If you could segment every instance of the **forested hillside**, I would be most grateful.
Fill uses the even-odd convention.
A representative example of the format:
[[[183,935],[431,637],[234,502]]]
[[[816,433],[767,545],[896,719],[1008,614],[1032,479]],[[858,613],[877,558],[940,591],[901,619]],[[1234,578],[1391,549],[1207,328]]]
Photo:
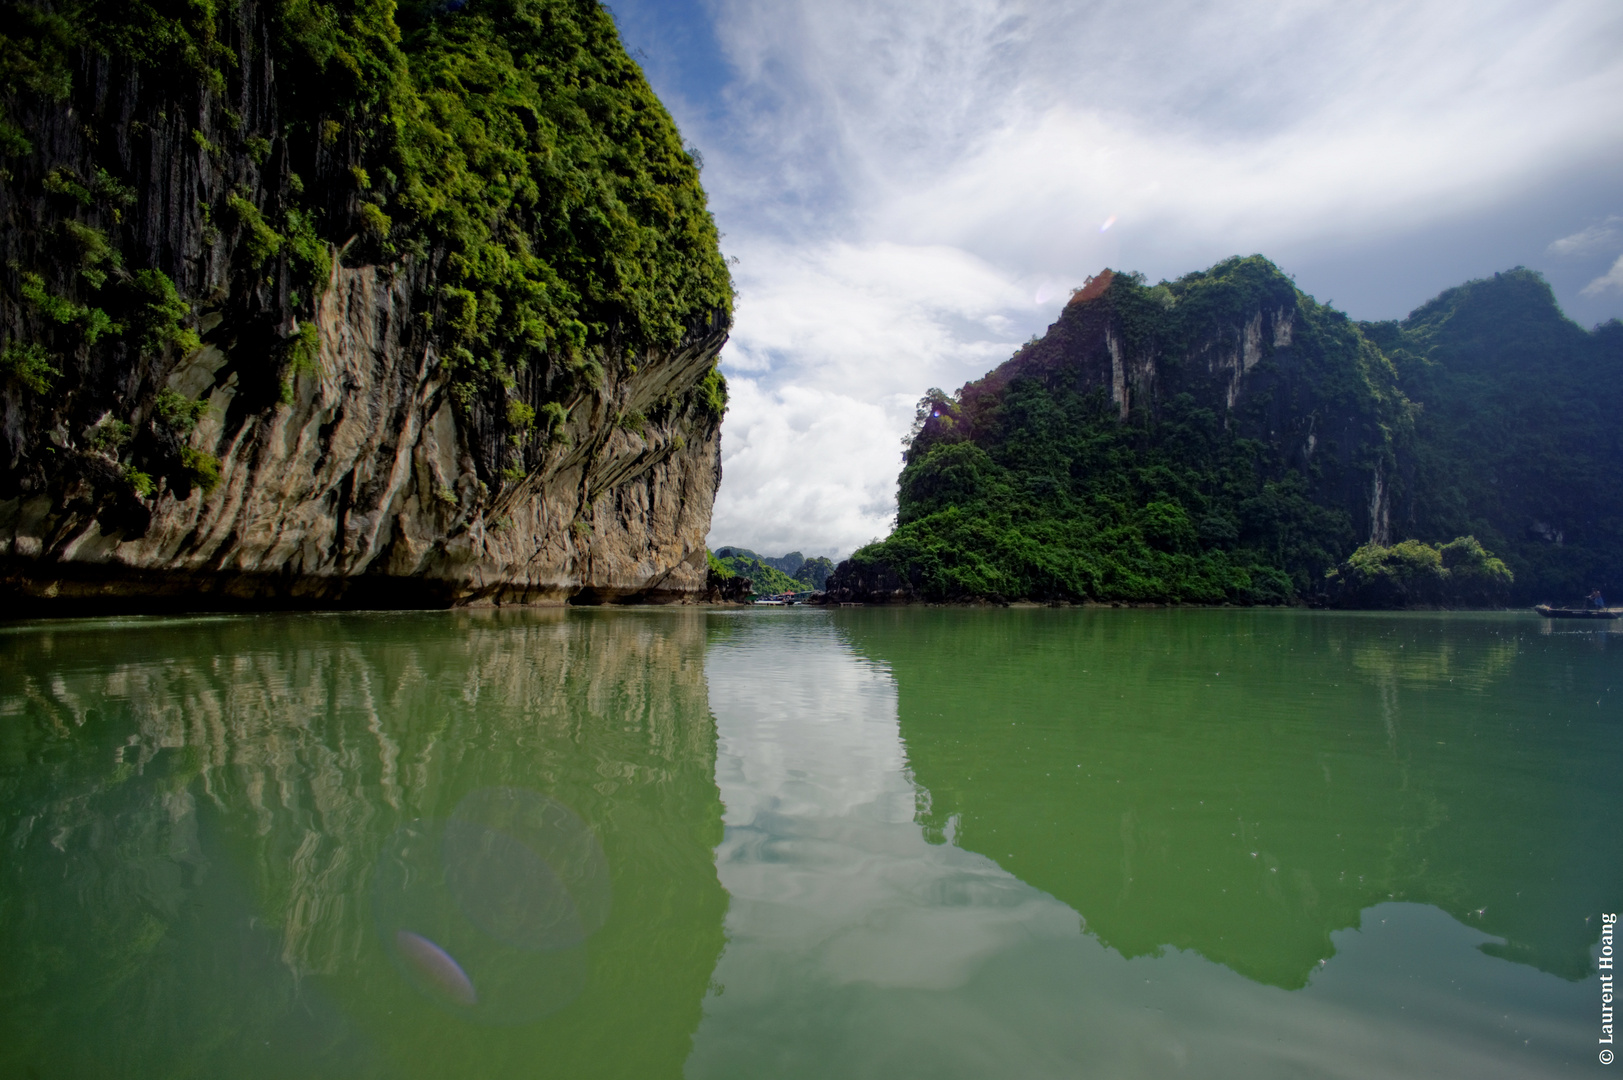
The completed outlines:
[[[1104,272],[1076,293],[1048,334],[954,396],[933,389],[922,401],[899,483],[897,528],[888,539],[858,551],[830,580],[831,596],[864,599],[1368,603],[1493,603],[1530,597],[1575,598],[1579,584],[1607,586],[1618,573],[1620,466],[1615,401],[1623,371],[1623,329],[1615,323],[1588,334],[1561,316],[1542,280],[1524,270],[1453,290],[1399,324],[1360,324],[1303,294],[1269,261],[1253,255],[1150,287],[1140,276]],[[1392,591],[1369,582],[1396,569],[1420,574],[1416,589]],[[1582,411],[1579,425],[1563,429],[1563,417]],[[1516,581],[1494,557],[1503,551]]]
[[[1615,320],[1588,332],[1563,316],[1547,283],[1531,271],[1519,269],[1450,289],[1397,323],[1364,323],[1361,330],[1394,361],[1405,396],[1418,404],[1412,452],[1404,456],[1402,512],[1393,526],[1404,535],[1433,540],[1470,533],[1503,560],[1516,577],[1515,598],[1525,602],[1571,602],[1597,586],[1610,593],[1623,585],[1623,326]]]
[[[799,550],[780,557],[762,556],[750,550],[736,547],[722,547],[714,553],[721,566],[733,574],[749,578],[756,594],[768,594],[823,589],[835,565],[825,557],[806,558]]]

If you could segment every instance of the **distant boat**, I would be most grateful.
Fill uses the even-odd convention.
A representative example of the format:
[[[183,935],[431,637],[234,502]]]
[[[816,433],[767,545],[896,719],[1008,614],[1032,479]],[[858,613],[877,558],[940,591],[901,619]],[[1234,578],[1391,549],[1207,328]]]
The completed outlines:
[[[1609,609],[1585,608],[1557,608],[1546,605],[1537,605],[1534,610],[1540,615],[1547,618],[1560,618],[1583,619],[1617,620],[1622,613]]]

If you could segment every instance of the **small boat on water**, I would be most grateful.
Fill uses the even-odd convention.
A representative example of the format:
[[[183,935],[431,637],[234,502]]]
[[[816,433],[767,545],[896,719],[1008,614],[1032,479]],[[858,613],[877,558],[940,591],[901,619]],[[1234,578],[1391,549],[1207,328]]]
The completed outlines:
[[[754,604],[760,606],[790,606],[807,603],[814,593],[810,590],[799,592],[788,592],[763,596],[756,598]]]
[[[1607,620],[1618,620],[1623,613],[1609,609],[1599,608],[1557,608],[1546,605],[1537,605],[1534,611],[1546,618],[1594,619]]]

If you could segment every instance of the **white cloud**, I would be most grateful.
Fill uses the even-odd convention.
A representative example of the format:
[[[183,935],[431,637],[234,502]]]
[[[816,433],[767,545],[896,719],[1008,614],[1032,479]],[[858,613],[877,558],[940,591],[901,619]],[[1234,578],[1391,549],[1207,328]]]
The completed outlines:
[[[1581,291],[1582,295],[1591,296],[1599,295],[1610,290],[1623,291],[1623,255],[1620,255],[1607,273],[1592,280]]]
[[[1007,358],[1018,339],[1010,337],[1011,313],[1028,318],[1035,309],[1031,293],[960,249],[889,244],[798,246],[772,242],[743,249],[736,331],[722,358],[730,384],[730,408],[723,435],[723,483],[712,522],[711,545],[737,544],[775,555],[796,547],[809,555],[843,555],[890,530],[901,441],[923,390],[938,383],[956,387]]]
[[[1550,252],[1561,255],[1582,255],[1612,246],[1623,234],[1623,215],[1611,215],[1603,221],[1553,241],[1547,246]]]
[[[760,549],[843,550],[884,531],[910,405],[930,385],[951,389],[993,367],[1055,315],[1067,289],[1106,264],[1171,277],[1235,253],[1265,252],[1283,264],[1478,215],[1554,177],[1584,175],[1623,141],[1623,8],[1607,0],[1388,0],[1354,5],[1318,0],[1280,2],[947,0],[925,5],[901,0],[711,0],[715,34],[734,74],[716,101],[678,116],[710,161],[704,176],[742,286],[734,338],[723,359],[736,387],[723,441],[728,464],[711,537]],[[1612,220],[1551,244],[1557,255],[1596,245]],[[1616,269],[1584,290],[1592,295],[1612,289]]]
[[[816,388],[791,386],[772,392],[752,380],[735,376],[730,381],[731,407],[723,433],[723,483],[712,520],[710,545],[738,544],[774,556],[796,549],[809,556],[842,557],[870,539],[887,534],[894,511],[894,490],[900,450],[894,435],[896,403],[879,404]]]

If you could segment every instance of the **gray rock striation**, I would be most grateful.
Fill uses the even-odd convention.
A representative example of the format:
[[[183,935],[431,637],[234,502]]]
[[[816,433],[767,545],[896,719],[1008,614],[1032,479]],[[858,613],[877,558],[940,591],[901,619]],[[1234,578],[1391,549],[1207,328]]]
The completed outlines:
[[[722,307],[695,314],[674,347],[648,347],[611,324],[607,339],[582,351],[555,345],[492,393],[467,394],[434,329],[453,319],[445,247],[383,244],[370,234],[357,182],[364,139],[337,121],[304,160],[293,161],[266,15],[247,1],[221,27],[237,65],[224,95],[83,49],[67,98],[14,93],[5,104],[31,145],[0,173],[0,463],[0,598],[13,614],[106,609],[438,606],[486,603],[672,602],[712,598],[704,541],[720,476],[720,413],[712,373],[731,320]],[[320,241],[328,269],[324,292],[303,296],[290,233],[267,259],[263,221],[292,221],[293,193],[308,191],[342,239]],[[170,323],[139,338],[146,288],[153,310],[169,305]],[[49,392],[29,383],[29,359],[54,366]],[[98,302],[118,321],[110,332],[95,325]],[[99,298],[128,297],[126,309]]]

